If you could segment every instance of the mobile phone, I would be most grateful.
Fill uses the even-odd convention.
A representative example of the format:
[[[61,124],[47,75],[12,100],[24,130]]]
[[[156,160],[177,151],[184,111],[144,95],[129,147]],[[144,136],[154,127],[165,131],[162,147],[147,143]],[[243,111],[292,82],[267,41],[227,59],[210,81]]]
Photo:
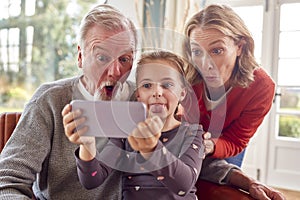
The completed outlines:
[[[146,118],[146,107],[143,103],[135,101],[98,101],[78,100],[74,100],[71,102],[72,110],[80,109],[82,111],[82,115],[86,117],[85,123],[75,128],[79,129],[83,126],[88,126],[88,131],[83,135],[86,136],[104,137],[117,138],[127,138],[128,136],[136,127],[138,123],[144,121]]]

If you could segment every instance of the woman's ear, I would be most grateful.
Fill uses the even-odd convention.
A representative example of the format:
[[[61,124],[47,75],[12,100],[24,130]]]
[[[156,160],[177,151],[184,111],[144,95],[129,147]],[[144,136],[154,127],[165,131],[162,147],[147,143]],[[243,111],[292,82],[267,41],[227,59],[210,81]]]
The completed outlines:
[[[82,68],[82,51],[80,46],[78,44],[77,49],[77,57],[78,67],[81,68]]]
[[[243,37],[237,44],[238,49],[237,50],[237,56],[240,56],[242,52],[243,48],[246,43],[245,39]]]
[[[183,101],[187,94],[187,89],[185,88],[183,88],[180,94],[179,101],[180,102],[182,102]]]

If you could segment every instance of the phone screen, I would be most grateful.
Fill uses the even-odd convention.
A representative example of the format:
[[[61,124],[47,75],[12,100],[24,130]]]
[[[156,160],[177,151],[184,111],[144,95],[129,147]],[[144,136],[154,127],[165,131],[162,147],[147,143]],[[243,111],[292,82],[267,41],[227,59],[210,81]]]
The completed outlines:
[[[78,100],[74,100],[71,102],[72,110],[80,109],[82,111],[82,115],[86,117],[86,121],[82,126],[88,126],[88,131],[83,135],[86,136],[104,137],[117,138],[127,138],[130,133],[132,132],[139,122],[146,120],[146,108],[144,104],[140,102],[132,101],[98,101]],[[78,126],[77,129],[81,129],[81,126]]]

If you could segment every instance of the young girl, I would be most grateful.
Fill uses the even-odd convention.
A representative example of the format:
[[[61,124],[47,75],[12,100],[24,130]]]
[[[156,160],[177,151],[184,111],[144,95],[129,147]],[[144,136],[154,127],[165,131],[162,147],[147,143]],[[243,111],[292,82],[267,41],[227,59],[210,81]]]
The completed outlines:
[[[76,156],[78,175],[81,182],[86,188],[91,189],[100,185],[104,182],[107,175],[113,170],[118,170],[122,171],[122,193],[123,199],[160,199],[197,199],[195,194],[196,190],[194,185],[199,175],[204,155],[204,149],[202,143],[202,128],[197,124],[192,125],[184,122],[182,123],[174,117],[178,106],[187,94],[187,84],[184,77],[184,61],[173,53],[162,51],[155,51],[143,54],[138,63],[136,75],[136,85],[137,83],[136,97],[137,101],[143,102],[147,108],[147,118],[144,122],[140,122],[127,139],[128,140],[116,139],[110,139],[105,148],[100,153],[96,151],[95,138],[87,137],[79,137],[85,130],[79,130],[72,134],[76,126],[84,121],[76,111],[68,113],[73,115],[72,121],[69,117],[64,117],[65,130],[69,140],[80,145],[79,149],[76,152]]]

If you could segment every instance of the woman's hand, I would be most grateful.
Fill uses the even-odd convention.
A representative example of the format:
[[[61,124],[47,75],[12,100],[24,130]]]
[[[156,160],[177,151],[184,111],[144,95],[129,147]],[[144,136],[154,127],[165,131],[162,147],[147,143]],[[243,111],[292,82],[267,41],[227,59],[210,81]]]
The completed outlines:
[[[145,159],[149,158],[151,154],[154,150],[157,145],[159,139],[161,135],[161,131],[164,125],[161,119],[157,116],[152,116],[154,117],[148,118],[143,122],[140,122],[128,138],[128,141],[131,146],[135,151],[139,151],[141,154]]]
[[[211,137],[211,133],[209,132],[205,132],[203,135],[203,143],[205,148],[204,153],[205,151],[205,155],[208,155],[213,153],[214,151],[215,146],[214,142],[210,139]]]
[[[239,170],[235,169],[232,169],[229,178],[228,183],[233,186],[243,190],[249,192],[250,196],[254,198],[254,199],[263,200],[286,200],[286,199],[282,193],[278,191],[271,187],[267,186],[256,180],[248,176],[243,172]]]
[[[69,141],[75,144],[79,144],[80,146],[79,155],[80,159],[88,161],[94,158],[96,154],[95,137],[85,136],[83,136],[89,128],[85,126],[79,129],[77,128],[86,121],[85,117],[82,117],[82,112],[79,110],[72,111],[72,108],[70,104],[68,104],[62,109],[63,122],[65,133]]]
[[[285,200],[285,199],[284,195],[280,192],[276,190],[261,183],[253,181],[250,185],[249,188],[249,192],[252,197],[256,199],[263,200]]]

